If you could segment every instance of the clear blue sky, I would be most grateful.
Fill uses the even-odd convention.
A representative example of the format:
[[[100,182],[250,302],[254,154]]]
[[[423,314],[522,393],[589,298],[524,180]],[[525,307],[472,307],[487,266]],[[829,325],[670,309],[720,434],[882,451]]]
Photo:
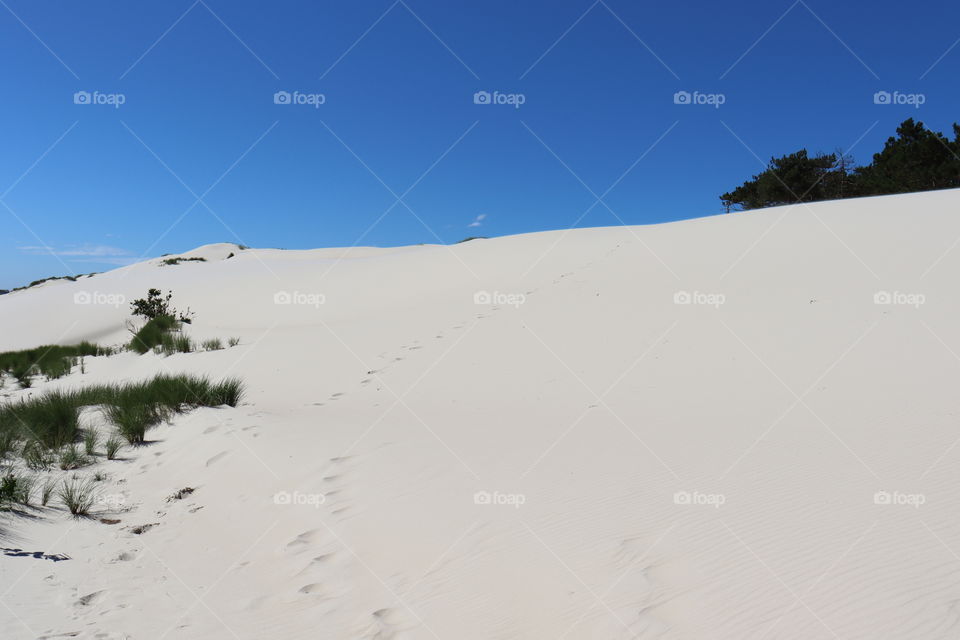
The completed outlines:
[[[959,119],[960,5],[940,0],[854,2],[741,0],[724,3],[567,0],[380,0],[255,2],[242,0],[165,0],[161,2],[2,0],[0,4],[0,86],[0,288],[10,288],[40,277],[103,270],[120,263],[222,241],[286,248],[452,242],[469,235],[500,235],[577,226],[651,223],[720,213],[718,196],[761,169],[758,161],[806,147],[815,152],[851,146],[858,161],[868,161],[901,120],[912,116],[943,132]],[[724,94],[721,107],[673,103],[676,91]],[[875,105],[876,91],[924,94],[924,105]],[[477,91],[523,94],[523,105],[473,103]],[[324,104],[274,104],[276,91],[324,95]],[[123,105],[74,103],[78,91],[120,94]]]

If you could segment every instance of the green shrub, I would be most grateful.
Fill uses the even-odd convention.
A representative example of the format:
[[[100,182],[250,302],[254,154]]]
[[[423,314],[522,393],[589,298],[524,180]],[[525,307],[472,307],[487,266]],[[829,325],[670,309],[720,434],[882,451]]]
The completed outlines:
[[[148,319],[153,319],[168,316],[184,323],[190,324],[192,320],[192,314],[188,308],[186,312],[179,312],[171,305],[172,292],[170,292],[164,297],[159,289],[152,288],[148,290],[147,297],[134,300],[131,304],[131,311],[134,316],[140,316]]]
[[[231,337],[228,342],[229,347],[235,347],[239,345],[240,343],[240,338],[238,337]]]

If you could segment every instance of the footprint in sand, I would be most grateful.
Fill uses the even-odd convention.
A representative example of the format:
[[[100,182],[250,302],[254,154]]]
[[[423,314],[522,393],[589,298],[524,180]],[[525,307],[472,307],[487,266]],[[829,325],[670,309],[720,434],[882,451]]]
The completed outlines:
[[[371,640],[399,640],[405,636],[404,632],[417,627],[417,621],[410,613],[402,609],[384,608],[373,612],[370,626],[362,637]]]
[[[310,573],[314,571],[321,570],[323,566],[328,564],[333,560],[335,551],[316,556],[306,565],[300,571],[296,573],[294,577],[298,577]]]
[[[217,462],[226,456],[231,452],[227,451],[224,451],[215,455],[207,460],[205,464],[206,467],[209,467]]]
[[[286,544],[285,550],[297,552],[318,542],[323,538],[323,531],[319,529],[312,529],[304,532],[298,535],[291,541]]]
[[[127,562],[135,560],[137,558],[137,554],[133,551],[129,550],[128,551],[124,551],[118,554],[116,557],[109,561],[109,563],[123,562]]]
[[[77,601],[73,602],[75,607],[86,607],[91,605],[100,598],[100,597],[105,591],[101,590],[94,592],[90,593],[81,597]]]
[[[324,586],[319,583],[313,583],[302,586],[298,591],[299,593],[311,595],[323,595],[325,592]]]

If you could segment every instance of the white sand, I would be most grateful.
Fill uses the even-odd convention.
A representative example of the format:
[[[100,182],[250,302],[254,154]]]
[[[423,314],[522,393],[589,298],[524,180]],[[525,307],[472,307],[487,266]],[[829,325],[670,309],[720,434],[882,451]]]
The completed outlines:
[[[934,639],[960,634],[960,355],[960,248],[960,190],[784,208],[655,226],[540,233],[441,247],[303,251],[245,250],[221,244],[192,251],[210,261],[161,268],[155,260],[72,283],[63,282],[0,297],[0,350],[87,339],[116,344],[125,339],[126,305],[73,304],[75,293],[140,297],[149,286],[173,290],[175,304],[194,309],[193,338],[241,336],[241,346],[216,352],[87,359],[86,371],[23,393],[177,371],[241,376],[250,392],[240,407],[198,410],[150,433],[157,443],[78,472],[107,471],[104,496],[123,496],[124,509],[98,506],[98,515],[122,519],[116,526],[70,519],[59,507],[2,522],[2,547],[69,555],[69,560],[0,556],[0,634],[4,638],[480,638]],[[877,291],[924,295],[923,305],[874,304]],[[323,294],[323,305],[274,304],[276,292]],[[476,291],[522,296],[491,305],[474,303]],[[694,299],[724,304],[674,304],[677,291],[699,293]],[[182,501],[165,502],[166,496],[187,485],[197,490]],[[924,504],[875,504],[881,489],[898,501]],[[278,491],[300,503],[324,499],[322,504],[276,504]],[[496,492],[492,505],[474,502],[480,491]],[[693,504],[676,504],[676,493],[687,491]],[[138,536],[128,526],[159,523]]]

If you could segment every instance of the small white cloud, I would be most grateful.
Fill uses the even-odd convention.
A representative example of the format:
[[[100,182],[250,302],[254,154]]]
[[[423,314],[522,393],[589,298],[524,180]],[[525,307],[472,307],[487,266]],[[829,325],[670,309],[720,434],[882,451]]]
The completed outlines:
[[[470,228],[479,227],[487,216],[486,214],[480,214],[467,226]]]
[[[22,246],[18,248],[21,252],[32,255],[50,255],[83,258],[118,258],[130,256],[130,252],[124,249],[103,245],[84,245],[63,248],[59,249],[46,246]]]

